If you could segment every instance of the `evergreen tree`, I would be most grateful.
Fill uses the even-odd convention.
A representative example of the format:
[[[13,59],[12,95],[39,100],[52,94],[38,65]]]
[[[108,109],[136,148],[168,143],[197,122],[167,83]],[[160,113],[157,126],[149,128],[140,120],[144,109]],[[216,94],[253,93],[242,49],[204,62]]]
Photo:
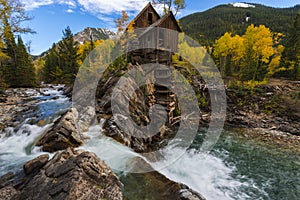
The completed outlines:
[[[277,74],[280,75],[296,80],[300,80],[300,13],[298,13],[295,18],[293,25],[287,37],[286,46],[285,51],[284,49],[283,55],[281,61],[281,68],[285,70],[282,70],[284,71]]]
[[[36,84],[36,79],[34,66],[32,60],[30,56],[27,52],[26,47],[23,42],[21,37],[19,35],[18,39],[17,52],[17,64],[16,73],[15,71],[16,76],[14,84],[14,85],[11,86],[18,87],[34,87]]]
[[[59,56],[60,60],[60,65],[62,70],[64,81],[64,83],[70,84],[71,82],[72,84],[75,79],[79,68],[79,62],[80,56],[78,53],[78,44],[74,39],[70,27],[67,27],[63,32],[63,38],[61,42],[59,42],[58,47]]]
[[[3,51],[9,58],[3,64],[3,72],[6,82],[9,86],[11,86],[15,85],[17,62],[17,51],[16,53],[17,47],[16,42],[10,26],[7,19],[5,19],[4,22],[4,41],[5,47],[3,50]]]
[[[29,33],[27,32],[34,33],[30,28],[25,28],[21,26],[21,23],[25,21],[32,19],[27,16],[23,7],[19,0],[0,0],[0,60],[0,88],[4,88],[6,86],[17,86],[16,82],[17,74],[16,74],[18,63],[17,46],[14,35],[16,33]]]
[[[1,39],[0,41],[0,94],[1,92],[1,91],[5,90],[7,86],[6,81],[4,75],[4,64],[9,58],[4,52],[4,48],[5,46]]]
[[[53,44],[52,47],[47,55],[45,59],[45,63],[43,71],[43,80],[47,83],[56,83],[60,82],[61,78],[62,78],[60,73],[57,72],[62,71],[59,64],[59,58],[58,53],[56,49],[57,48],[55,44]]]
[[[227,32],[240,35],[244,34],[247,28],[251,24],[260,25],[264,25],[270,29],[275,32],[282,33],[286,36],[289,31],[291,20],[300,9],[299,5],[294,7],[286,8],[274,8],[256,4],[254,8],[249,9],[234,7],[228,4],[226,5],[220,5],[206,11],[191,14],[180,19],[181,24],[184,32],[195,40],[197,40],[201,45],[206,46],[210,46],[219,38]]]

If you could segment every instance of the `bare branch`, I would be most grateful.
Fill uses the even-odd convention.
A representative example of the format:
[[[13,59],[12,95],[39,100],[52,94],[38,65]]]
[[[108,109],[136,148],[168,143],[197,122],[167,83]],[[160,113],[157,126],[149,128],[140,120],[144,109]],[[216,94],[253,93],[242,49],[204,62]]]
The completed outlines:
[[[168,13],[170,11],[174,10],[175,12],[175,17],[178,13],[180,9],[181,10],[185,8],[185,0],[152,0],[152,3],[155,5],[163,5],[164,13]]]

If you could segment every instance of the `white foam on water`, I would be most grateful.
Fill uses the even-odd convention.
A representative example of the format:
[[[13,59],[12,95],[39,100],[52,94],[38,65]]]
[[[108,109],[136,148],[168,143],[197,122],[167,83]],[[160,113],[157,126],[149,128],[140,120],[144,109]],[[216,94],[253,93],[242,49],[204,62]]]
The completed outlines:
[[[52,124],[48,124],[42,127],[35,125],[26,124],[32,119],[28,118],[19,123],[20,127],[16,131],[14,127],[9,127],[4,130],[0,131],[0,176],[6,173],[11,172],[15,172],[21,169],[23,164],[27,161],[37,157],[38,156],[46,152],[41,152],[40,148],[34,146],[34,144],[40,135]],[[63,85],[58,85],[56,86],[52,86],[48,88],[41,88],[39,93],[33,89],[28,89],[24,92],[28,95],[38,97],[42,97],[49,94],[52,97],[57,97],[57,99],[43,100],[41,98],[41,102],[35,103],[41,107],[40,108],[39,114],[42,114],[48,110],[50,110],[52,115],[54,115],[61,111],[66,109],[69,105],[69,99],[63,95],[62,96],[63,91],[58,91],[59,88],[63,87]],[[41,104],[45,104],[42,107]],[[45,117],[51,117],[50,115]]]
[[[121,144],[113,139],[106,136],[105,136],[101,133],[102,131],[101,125],[91,127],[89,131],[85,134],[91,138],[81,147],[78,148],[80,149],[84,149],[84,150],[93,152],[100,158],[106,162],[113,170],[118,171],[129,171],[131,164],[132,159],[133,159],[140,156],[129,148]]]
[[[44,153],[37,150],[33,145],[36,139],[43,132],[51,125],[48,125],[41,127],[34,125],[25,124],[16,132],[14,132],[10,129],[7,130],[10,132],[7,136],[0,139],[0,176],[11,171],[15,172],[16,171],[21,168],[21,167],[25,162],[34,158]]]
[[[192,150],[188,151],[178,159],[176,159],[178,152],[182,152],[181,146],[170,145],[160,151],[165,157],[165,161],[160,161],[156,163],[152,163],[152,167],[160,172],[172,180],[183,183],[187,185],[204,196],[209,200],[216,200],[247,199],[250,197],[241,191],[240,187],[252,187],[251,184],[255,187],[254,183],[250,181],[242,182],[238,180],[234,180],[231,175],[236,170],[234,166],[227,166],[222,159],[210,154],[206,154]],[[43,153],[33,145],[36,140],[51,124],[41,127],[34,125],[25,124],[15,133],[11,127],[7,129],[7,136],[0,138],[0,175],[13,171],[20,170],[25,162],[34,158]],[[130,171],[133,160],[137,157],[142,157],[129,148],[119,143],[113,139],[105,136],[102,133],[101,122],[99,125],[91,127],[85,135],[90,137],[80,149],[93,152],[104,161],[113,169],[117,171]],[[68,99],[55,89],[46,89],[41,93],[60,96],[58,99],[47,100],[43,102],[50,102],[55,101],[59,104],[65,103]],[[177,160],[166,166],[164,165],[171,160]]]
[[[162,161],[153,164],[153,167],[172,180],[183,183],[189,186],[189,187],[203,195],[207,200],[214,200],[216,199],[221,200],[244,199],[249,198],[247,194],[239,193],[241,186],[249,184],[247,183],[243,183],[237,180],[235,180],[231,177],[231,173],[235,170],[234,166],[229,167],[225,165],[222,159],[216,157],[210,154],[202,153],[197,152],[192,150],[188,151],[184,154],[178,159],[170,165],[162,168],[168,160],[173,160],[177,156],[177,152],[181,152],[180,147],[176,147],[168,147],[162,150],[162,152],[165,156],[166,161]]]
[[[166,160],[151,164],[153,168],[157,170],[172,180],[177,182],[184,183],[194,190],[200,193],[209,200],[214,200],[216,199],[221,200],[244,199],[249,198],[247,195],[240,192],[240,187],[248,185],[248,183],[243,183],[237,180],[235,180],[231,177],[231,173],[235,170],[234,166],[230,167],[226,166],[222,159],[216,157],[210,154],[206,154],[193,151],[189,151],[184,154],[178,159],[176,159],[177,155],[177,152],[182,152],[181,147],[169,146],[161,151],[165,157]],[[85,134],[91,138],[79,149],[82,149],[96,153],[98,157],[105,161],[112,169],[119,171],[121,170],[126,171],[130,171],[130,163],[137,157],[141,157],[140,155],[134,152],[129,148],[102,134],[101,125],[93,127]],[[172,164],[165,167],[166,162],[167,164],[171,160],[176,160]]]

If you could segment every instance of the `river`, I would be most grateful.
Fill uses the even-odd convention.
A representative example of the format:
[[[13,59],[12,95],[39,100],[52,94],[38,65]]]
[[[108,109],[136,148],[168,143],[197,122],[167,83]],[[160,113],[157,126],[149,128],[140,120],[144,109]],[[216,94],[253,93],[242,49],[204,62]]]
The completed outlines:
[[[285,149],[279,149],[274,146],[256,142],[245,137],[241,137],[239,133],[240,129],[228,129],[224,130],[218,142],[210,153],[203,153],[199,150],[201,145],[202,136],[206,129],[202,128],[193,143],[186,153],[179,158],[176,162],[164,168],[160,167],[162,163],[152,163],[152,167],[159,170],[163,174],[172,180],[184,183],[201,194],[209,200],[237,200],[246,199],[295,200],[300,197],[300,155]],[[32,112],[21,121],[17,127],[10,127],[0,133],[0,176],[12,171],[15,172],[22,170],[23,163],[44,153],[38,148],[33,145],[36,140],[52,123],[57,118],[71,106],[68,98],[62,94],[61,86],[50,86],[37,93],[31,93],[37,102],[33,107]],[[145,191],[140,191],[145,187],[142,183],[140,188],[130,187],[131,183],[128,174],[119,170],[129,168],[132,161],[135,157],[142,157],[130,149],[103,135],[100,121],[100,124],[93,126],[86,134],[91,138],[79,149],[82,149],[94,152],[112,168],[125,184],[125,189],[124,194],[127,199],[135,199],[137,195],[139,199],[150,199],[145,197]],[[165,159],[171,159],[176,153],[181,151],[180,146],[168,146],[160,151],[167,155]]]

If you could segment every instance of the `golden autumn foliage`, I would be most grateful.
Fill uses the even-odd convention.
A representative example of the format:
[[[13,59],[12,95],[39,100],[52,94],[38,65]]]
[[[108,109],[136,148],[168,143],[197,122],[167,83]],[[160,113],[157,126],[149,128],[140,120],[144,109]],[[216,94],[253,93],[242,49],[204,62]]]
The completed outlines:
[[[263,25],[258,26],[260,27],[255,27],[254,25],[250,25],[247,29],[246,34],[242,37],[246,40],[244,40],[245,50],[248,55],[244,55],[247,56],[251,56],[250,58],[255,61],[259,59],[261,59],[263,63],[268,63],[270,58],[275,52],[274,48],[273,47],[274,43],[271,31]]]
[[[193,46],[188,44],[187,41],[188,41],[185,37],[184,33],[180,33],[179,36],[178,50],[180,55],[190,62],[194,64],[201,64],[206,54],[206,49],[205,51],[204,47],[198,46]]]
[[[122,16],[116,20],[115,19],[115,23],[117,28],[118,33],[121,33],[125,31],[127,23],[128,23],[129,17],[126,11],[124,9],[122,12]]]
[[[95,41],[85,41],[83,44],[79,45],[78,49],[78,53],[81,59],[79,61],[78,59],[78,64],[80,64],[81,65],[86,58],[90,52],[94,50],[94,48],[98,46],[103,43],[103,40],[97,40]]]
[[[235,74],[239,77],[244,80],[263,80],[266,75],[272,75],[277,67],[280,63],[281,54],[284,49],[282,45],[277,45],[279,44],[278,40],[283,36],[279,33],[275,34],[271,32],[271,30],[263,25],[258,26],[250,25],[243,36],[236,35],[234,36],[230,33],[226,33],[220,38],[216,42],[214,46],[214,56],[219,58],[220,69],[223,75],[230,75]]]

